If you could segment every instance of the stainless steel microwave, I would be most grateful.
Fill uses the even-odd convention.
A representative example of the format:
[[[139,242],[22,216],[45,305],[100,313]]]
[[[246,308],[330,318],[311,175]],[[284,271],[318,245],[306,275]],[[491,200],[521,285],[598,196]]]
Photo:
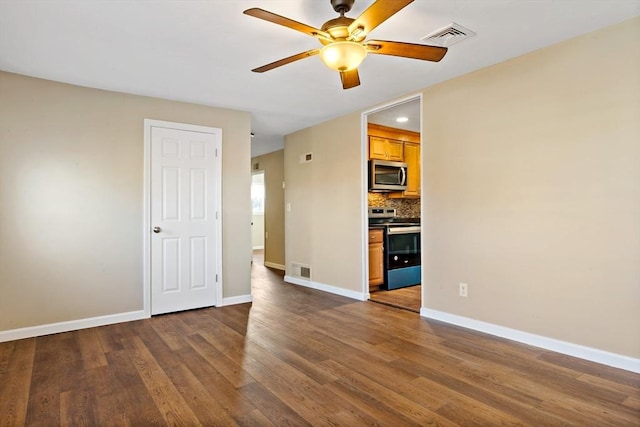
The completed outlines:
[[[369,191],[378,192],[404,191],[407,187],[407,163],[379,160],[369,160]]]

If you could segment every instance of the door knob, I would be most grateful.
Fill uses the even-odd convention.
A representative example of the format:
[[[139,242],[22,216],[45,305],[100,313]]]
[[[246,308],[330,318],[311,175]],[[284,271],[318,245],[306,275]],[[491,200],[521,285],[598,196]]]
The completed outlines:
[[[154,228],[153,226],[153,232],[155,233],[159,233],[161,232],[161,228],[159,226],[155,226]]]

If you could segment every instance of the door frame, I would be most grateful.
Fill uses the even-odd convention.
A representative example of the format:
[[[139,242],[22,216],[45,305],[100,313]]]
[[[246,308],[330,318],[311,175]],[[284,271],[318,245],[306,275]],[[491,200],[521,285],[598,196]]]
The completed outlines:
[[[264,197],[264,204],[265,204],[262,216],[263,217],[262,222],[263,222],[262,226],[263,230],[263,245],[262,250],[266,253],[266,240],[265,236],[266,230],[266,181],[264,181],[265,192]],[[252,186],[253,184],[253,176],[261,174],[263,177],[263,179],[266,179],[266,175],[265,170],[259,169],[261,170],[252,170],[251,174],[252,178]],[[252,208],[252,223],[254,227],[255,225],[253,218],[254,214]],[[252,251],[254,250],[253,241],[253,234],[252,235]],[[253,230],[252,228],[252,234]],[[252,258],[253,261],[253,255]]]
[[[146,316],[151,317],[151,213],[151,127],[156,127],[219,135],[219,139],[214,146],[218,153],[214,158],[216,167],[215,204],[219,209],[215,212],[216,242],[216,257],[214,261],[218,278],[215,283],[215,306],[222,305],[223,296],[222,291],[223,287],[222,256],[222,129],[212,127],[165,121],[144,118],[143,192],[143,219],[142,223],[143,255],[143,309]]]
[[[393,100],[370,109],[366,110],[361,113],[361,177],[362,187],[361,198],[362,250],[362,275],[363,279],[362,288],[362,294],[365,300],[370,299],[369,287],[368,283],[369,279],[368,232],[369,227],[368,214],[368,156],[369,152],[368,147],[368,115],[391,108],[397,105],[416,100],[420,100],[420,142],[421,148],[420,189],[420,212],[421,224],[424,217],[424,186],[422,185],[424,173],[423,150],[424,145],[423,112],[423,93],[417,93]],[[424,296],[425,292],[424,269],[421,274],[421,308],[424,307]],[[424,265],[424,250],[421,248],[421,265]],[[421,247],[424,248],[424,243],[423,235],[421,232]]]

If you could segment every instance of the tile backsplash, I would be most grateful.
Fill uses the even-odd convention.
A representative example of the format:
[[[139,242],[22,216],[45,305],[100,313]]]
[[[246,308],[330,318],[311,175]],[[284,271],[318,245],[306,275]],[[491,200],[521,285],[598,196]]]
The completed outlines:
[[[368,207],[388,207],[397,209],[397,217],[414,218],[420,218],[420,199],[390,199],[385,193],[369,192],[368,195]]]

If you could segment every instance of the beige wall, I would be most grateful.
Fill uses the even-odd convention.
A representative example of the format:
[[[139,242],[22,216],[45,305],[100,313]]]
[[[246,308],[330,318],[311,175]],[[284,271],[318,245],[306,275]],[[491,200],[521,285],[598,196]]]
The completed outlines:
[[[361,269],[362,257],[362,235],[361,214],[362,204],[361,157],[360,114],[355,113],[288,135],[285,139],[285,155],[286,203],[291,203],[291,211],[286,213],[286,272],[292,276],[291,263],[296,262],[311,266],[311,281],[357,292],[362,292],[363,277]],[[300,164],[299,156],[309,152],[313,153],[313,162]]]
[[[636,19],[428,88],[424,93],[424,203],[425,299],[426,307],[624,355],[640,358],[640,65],[640,19]],[[459,282],[469,285],[469,298],[458,297]]]
[[[265,250],[264,261],[269,264],[280,266],[285,265],[285,252],[284,221],[285,212],[284,197],[285,191],[282,186],[284,179],[284,150],[279,150],[274,152],[252,158],[251,165],[258,163],[259,170],[264,171],[265,175],[265,202],[264,231],[269,235],[264,241]]]
[[[498,325],[636,358],[640,357],[640,181],[640,59],[638,52],[640,21],[636,19],[423,90],[423,246],[425,263],[423,267],[425,307]],[[285,141],[286,196],[293,209],[286,217],[287,269],[293,260],[312,264],[315,281],[352,290],[362,289],[360,231],[360,114],[353,114],[291,134]],[[314,150],[314,164],[299,165],[298,154]],[[458,297],[458,283],[469,284],[469,298]],[[318,208],[329,206],[329,213],[318,212]]]
[[[239,166],[248,164],[250,157],[250,114],[242,112],[84,88],[6,73],[0,73],[0,331],[17,328],[133,311],[142,310],[143,132],[143,120],[147,118],[216,127],[223,129],[223,294],[224,298],[250,294],[250,172]]]

